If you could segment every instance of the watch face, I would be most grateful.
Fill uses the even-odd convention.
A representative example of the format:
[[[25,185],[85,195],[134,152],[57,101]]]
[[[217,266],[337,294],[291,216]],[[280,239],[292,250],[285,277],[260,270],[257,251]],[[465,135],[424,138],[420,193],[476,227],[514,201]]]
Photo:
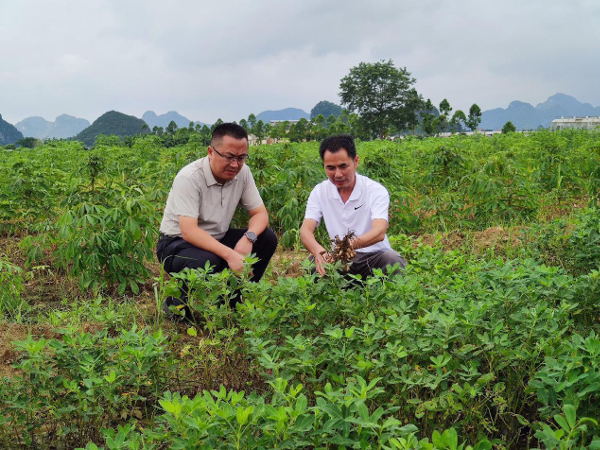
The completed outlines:
[[[257,238],[255,233],[251,231],[245,233],[246,237],[252,242],[256,241]]]

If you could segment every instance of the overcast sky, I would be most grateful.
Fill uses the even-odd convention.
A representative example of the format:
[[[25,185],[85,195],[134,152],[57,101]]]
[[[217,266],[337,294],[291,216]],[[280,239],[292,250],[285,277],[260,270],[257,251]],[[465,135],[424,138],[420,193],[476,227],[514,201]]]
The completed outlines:
[[[92,121],[110,109],[140,117],[149,109],[161,114],[173,109],[194,121],[237,120],[262,111],[296,107],[309,112],[320,99],[339,103],[339,81],[358,63],[392,59],[397,67],[406,67],[416,79],[417,91],[437,104],[446,97],[454,109],[466,110],[475,102],[484,110],[508,105],[514,99],[536,104],[559,91],[600,107],[600,1],[594,0],[499,0],[341,1],[313,0],[289,1],[273,0],[251,1],[61,0],[0,0],[0,115],[13,124],[29,116],[41,116],[51,121],[63,112]]]

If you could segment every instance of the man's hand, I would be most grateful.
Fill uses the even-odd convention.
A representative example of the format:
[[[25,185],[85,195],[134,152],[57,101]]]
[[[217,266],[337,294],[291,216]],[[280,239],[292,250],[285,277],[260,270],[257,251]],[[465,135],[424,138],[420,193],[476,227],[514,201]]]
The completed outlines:
[[[237,251],[231,251],[230,255],[225,259],[230,269],[235,272],[242,272],[244,268],[245,256],[241,254]]]
[[[313,254],[317,272],[318,273],[322,276],[326,274],[325,270],[323,266],[325,263],[329,262],[327,259],[328,253],[323,247],[319,245],[319,250],[314,254]]]
[[[326,272],[323,266],[325,262],[324,255],[327,253],[323,252],[325,253],[319,253],[315,255],[314,254],[314,258],[316,266],[316,270],[319,275],[324,276]]]
[[[242,237],[237,243],[234,248],[235,252],[239,253],[241,255],[245,256],[249,255],[252,251],[253,247],[253,243],[248,240],[246,236],[242,236]]]

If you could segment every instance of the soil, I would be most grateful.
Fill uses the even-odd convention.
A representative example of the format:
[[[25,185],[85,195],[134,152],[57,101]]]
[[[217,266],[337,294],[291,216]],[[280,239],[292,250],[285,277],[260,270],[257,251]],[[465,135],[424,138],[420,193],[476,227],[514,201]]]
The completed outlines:
[[[7,323],[0,323],[0,378],[5,377],[14,377],[18,375],[19,371],[11,366],[17,361],[19,354],[14,346],[14,342],[17,341],[25,340],[30,333],[36,339],[42,338],[49,339],[57,338],[59,335],[49,324],[37,325],[23,325]]]

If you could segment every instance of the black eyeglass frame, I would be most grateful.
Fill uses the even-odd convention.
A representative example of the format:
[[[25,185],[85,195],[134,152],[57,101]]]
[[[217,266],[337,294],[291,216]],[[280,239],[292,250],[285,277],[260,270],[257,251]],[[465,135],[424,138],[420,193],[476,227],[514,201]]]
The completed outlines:
[[[243,164],[248,160],[249,156],[249,154],[242,155],[238,156],[227,156],[220,153],[215,147],[211,145],[210,147],[220,156],[229,162],[231,162],[235,159],[238,163]]]

